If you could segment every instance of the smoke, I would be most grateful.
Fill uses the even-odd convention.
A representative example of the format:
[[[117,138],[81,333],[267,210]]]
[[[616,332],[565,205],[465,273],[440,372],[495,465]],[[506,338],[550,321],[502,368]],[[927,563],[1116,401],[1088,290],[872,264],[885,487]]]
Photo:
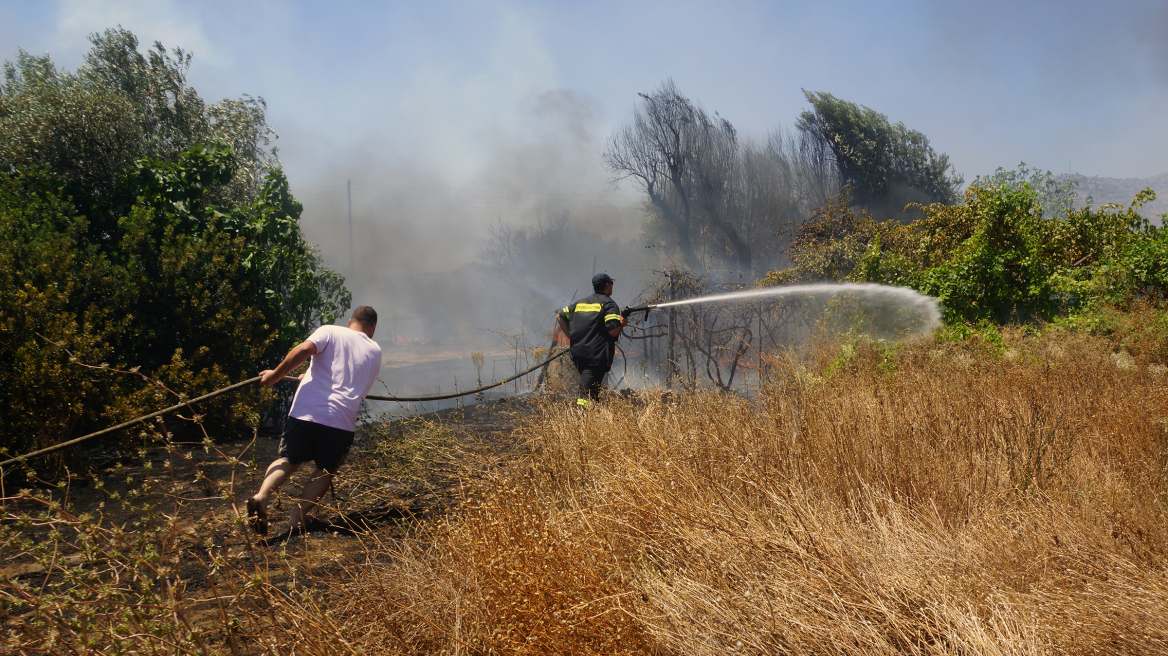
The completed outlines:
[[[392,147],[375,141],[347,154],[345,160],[317,166],[323,172],[300,190],[293,179],[293,193],[306,205],[302,223],[306,238],[318,245],[325,262],[345,275],[355,303],[375,306],[384,325],[409,323],[430,342],[465,344],[466,350],[498,347],[501,333],[536,332],[549,328],[553,311],[576,296],[586,295],[594,266],[630,283],[620,291],[631,291],[640,256],[641,200],[632,190],[613,190],[602,162],[603,136],[595,101],[570,90],[554,90],[532,97],[517,107],[526,128],[520,135],[498,127],[466,146],[469,154],[485,163],[461,179],[431,162],[394,160]],[[521,250],[512,259],[484,261],[483,253],[503,228],[525,238]],[[350,257],[347,185],[352,183],[352,261]],[[465,162],[451,163],[450,170],[465,168]]]

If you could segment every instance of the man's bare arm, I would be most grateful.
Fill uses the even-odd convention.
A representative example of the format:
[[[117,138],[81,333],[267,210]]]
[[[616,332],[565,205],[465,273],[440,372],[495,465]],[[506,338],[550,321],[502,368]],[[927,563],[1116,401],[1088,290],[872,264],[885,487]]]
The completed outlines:
[[[612,337],[616,337],[620,335],[623,329],[628,323],[627,317],[621,316],[621,324],[620,326],[608,331],[608,334]]]
[[[261,385],[270,386],[281,380],[312,355],[317,354],[317,347],[313,342],[306,340],[290,351],[279,365],[273,370],[266,370],[261,372]]]

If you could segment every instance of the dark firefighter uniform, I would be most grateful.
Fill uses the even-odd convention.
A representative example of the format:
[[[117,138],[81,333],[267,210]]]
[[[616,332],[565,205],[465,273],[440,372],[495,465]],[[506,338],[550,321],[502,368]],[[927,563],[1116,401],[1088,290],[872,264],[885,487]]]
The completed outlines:
[[[559,315],[569,323],[570,354],[581,376],[583,387],[592,401],[599,398],[601,385],[613,362],[617,337],[610,336],[609,331],[621,326],[621,316],[619,306],[608,296],[602,293],[595,293],[563,308]],[[578,403],[587,405],[587,401],[581,398]]]

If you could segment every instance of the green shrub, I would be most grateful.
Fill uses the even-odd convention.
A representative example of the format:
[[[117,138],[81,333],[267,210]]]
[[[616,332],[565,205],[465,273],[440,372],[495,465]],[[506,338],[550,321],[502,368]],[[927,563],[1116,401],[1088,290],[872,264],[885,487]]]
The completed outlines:
[[[325,267],[300,232],[301,206],[292,195],[269,142],[262,98],[225,101],[208,106],[184,80],[191,58],[179,48],[169,53],[159,44],[141,55],[135,35],[120,28],[91,37],[93,47],[76,73],[56,70],[49,58],[20,52],[15,65],[6,63],[0,90],[0,281],[0,447],[16,454],[64,440],[255,375],[276,362],[318,324],[332,322],[350,307],[343,278]],[[287,391],[260,390],[257,386],[198,408],[226,432],[256,422],[259,411]],[[164,387],[151,386],[138,375],[113,375],[112,370],[148,375]]]
[[[0,176],[0,230],[10,238],[0,242],[0,409],[3,415],[0,445],[15,453],[50,444],[177,402],[177,394],[198,395],[251,376],[280,357],[320,323],[331,323],[349,307],[350,297],[339,275],[322,267],[299,231],[300,205],[292,197],[280,170],[271,171],[255,201],[241,208],[221,208],[204,202],[209,188],[232,178],[234,161],[229,147],[195,147],[171,163],[143,159],[129,175],[141,194],[126,215],[96,241],[50,172],[38,168]],[[226,430],[255,421],[256,413],[275,398],[275,392],[255,387],[198,408]],[[71,364],[71,356],[80,362],[122,369],[138,368],[175,392],[167,395],[134,376],[117,376]]]
[[[946,320],[980,321],[989,319],[999,322],[1030,319],[1035,317],[1048,318],[1061,306],[1050,277],[1052,268],[1041,252],[1041,210],[1029,189],[1011,189],[1003,187],[996,191],[978,190],[970,201],[976,206],[979,222],[972,235],[959,246],[950,260],[911,277],[915,287],[923,293],[942,299]]]
[[[964,204],[955,206],[936,204],[920,208],[926,216],[912,223],[878,222],[848,207],[848,190],[830,201],[798,229],[789,249],[793,267],[767,274],[760,286],[827,280],[879,283],[911,287],[942,300],[945,321],[971,324],[1044,321],[1110,306],[1127,307],[1144,299],[1160,304],[1168,295],[1168,230],[1156,226],[1138,213],[1139,208],[1156,197],[1150,189],[1140,192],[1128,209],[1111,204],[1098,208],[1073,209],[1067,200],[1067,190],[1047,182],[1037,188],[1030,183],[1043,178],[1022,167],[1022,174],[977,181],[966,193]]]

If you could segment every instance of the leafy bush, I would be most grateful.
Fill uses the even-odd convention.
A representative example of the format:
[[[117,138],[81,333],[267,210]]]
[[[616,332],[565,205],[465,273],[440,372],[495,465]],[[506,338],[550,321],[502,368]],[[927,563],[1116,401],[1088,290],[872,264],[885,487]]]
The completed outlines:
[[[88,222],[54,192],[52,178],[43,170],[30,170],[19,176],[0,176],[0,232],[6,236],[0,243],[0,423],[3,427],[2,447],[21,449],[33,444],[51,443],[73,432],[76,427],[91,425],[104,405],[117,395],[113,386],[98,385],[96,372],[71,368],[68,354],[54,344],[66,344],[78,358],[99,364],[109,356],[108,341],[119,328],[120,318],[99,302],[103,281],[114,278],[109,261],[97,249],[82,242]]]
[[[911,223],[877,222],[864,212],[852,212],[847,189],[822,207],[797,230],[790,247],[791,269],[772,272],[759,284],[768,285],[821,280],[841,280],[909,286],[943,301],[946,322],[964,321],[969,323],[1044,320],[1091,311],[1107,306],[1127,306],[1144,298],[1156,303],[1168,296],[1168,232],[1139,215],[1138,208],[1156,197],[1150,189],[1141,192],[1127,209],[1113,204],[1074,210],[1067,201],[1067,189],[1050,183],[1049,176],[1036,175],[1023,165],[1020,174],[981,179],[967,190],[963,205],[932,205],[920,207],[925,217]]]
[[[6,237],[0,244],[0,447],[17,454],[175,403],[181,394],[197,395],[251,376],[280,357],[320,323],[331,323],[350,306],[343,278],[324,266],[299,231],[301,210],[267,143],[261,100],[225,101],[208,108],[184,79],[190,56],[176,49],[172,58],[159,43],[143,57],[132,34],[120,28],[92,38],[94,47],[77,73],[57,72],[49,60],[20,53],[17,67],[7,63],[0,91],[0,233]],[[256,387],[198,408],[226,430],[255,422],[277,394]],[[109,368],[147,373],[173,392],[169,396],[135,376],[111,376]]]
[[[208,187],[233,176],[233,159],[228,147],[194,148],[172,163],[142,160],[134,172],[143,195],[115,227],[96,243],[88,237],[87,222],[62,195],[51,174],[41,168],[0,177],[0,230],[12,237],[0,244],[0,286],[0,405],[4,414],[3,447],[20,451],[175,402],[129,377],[120,379],[70,366],[70,353],[81,362],[109,364],[117,368],[139,367],[175,390],[195,396],[254,374],[265,362],[276,361],[318,323],[330,323],[348,308],[350,296],[338,275],[320,266],[299,232],[299,205],[288,192],[286,178],[277,170],[268,174],[265,186],[252,204],[231,210],[202,204]],[[256,412],[274,396],[256,388],[199,409],[231,423],[256,423]]]
[[[916,289],[943,300],[947,317],[973,321],[988,319],[1004,321],[1014,318],[1027,319],[1035,315],[1047,317],[1058,307],[1059,299],[1055,297],[1048,264],[1041,255],[1040,226],[1042,212],[1028,191],[1003,187],[996,193],[978,189],[967,202],[974,205],[979,220],[973,234],[958,247],[950,260],[913,276]]]
[[[6,61],[0,90],[0,170],[13,171],[18,167],[47,165],[54,171],[90,223],[91,235],[95,237],[123,216],[136,199],[134,186],[122,187],[126,170],[143,157],[172,161],[197,144],[220,142],[231,147],[239,162],[230,179],[210,191],[218,205],[235,206],[248,203],[264,185],[264,176],[279,164],[275,148],[269,147],[274,133],[265,120],[265,104],[262,98],[228,99],[209,105],[185,82],[191,56],[178,47],[169,53],[158,41],[144,54],[138,51],[139,42],[133,33],[119,27],[90,37],[93,46],[76,72],[57,71],[48,55],[37,57],[20,50],[15,64]]]
[[[846,186],[841,193],[828,199],[823,206],[815,210],[814,214],[796,229],[788,252],[800,279],[810,280],[821,279],[835,280],[844,278],[853,270],[867,249],[870,242],[879,232],[882,226],[865,211],[854,212],[850,207],[851,188]]]

